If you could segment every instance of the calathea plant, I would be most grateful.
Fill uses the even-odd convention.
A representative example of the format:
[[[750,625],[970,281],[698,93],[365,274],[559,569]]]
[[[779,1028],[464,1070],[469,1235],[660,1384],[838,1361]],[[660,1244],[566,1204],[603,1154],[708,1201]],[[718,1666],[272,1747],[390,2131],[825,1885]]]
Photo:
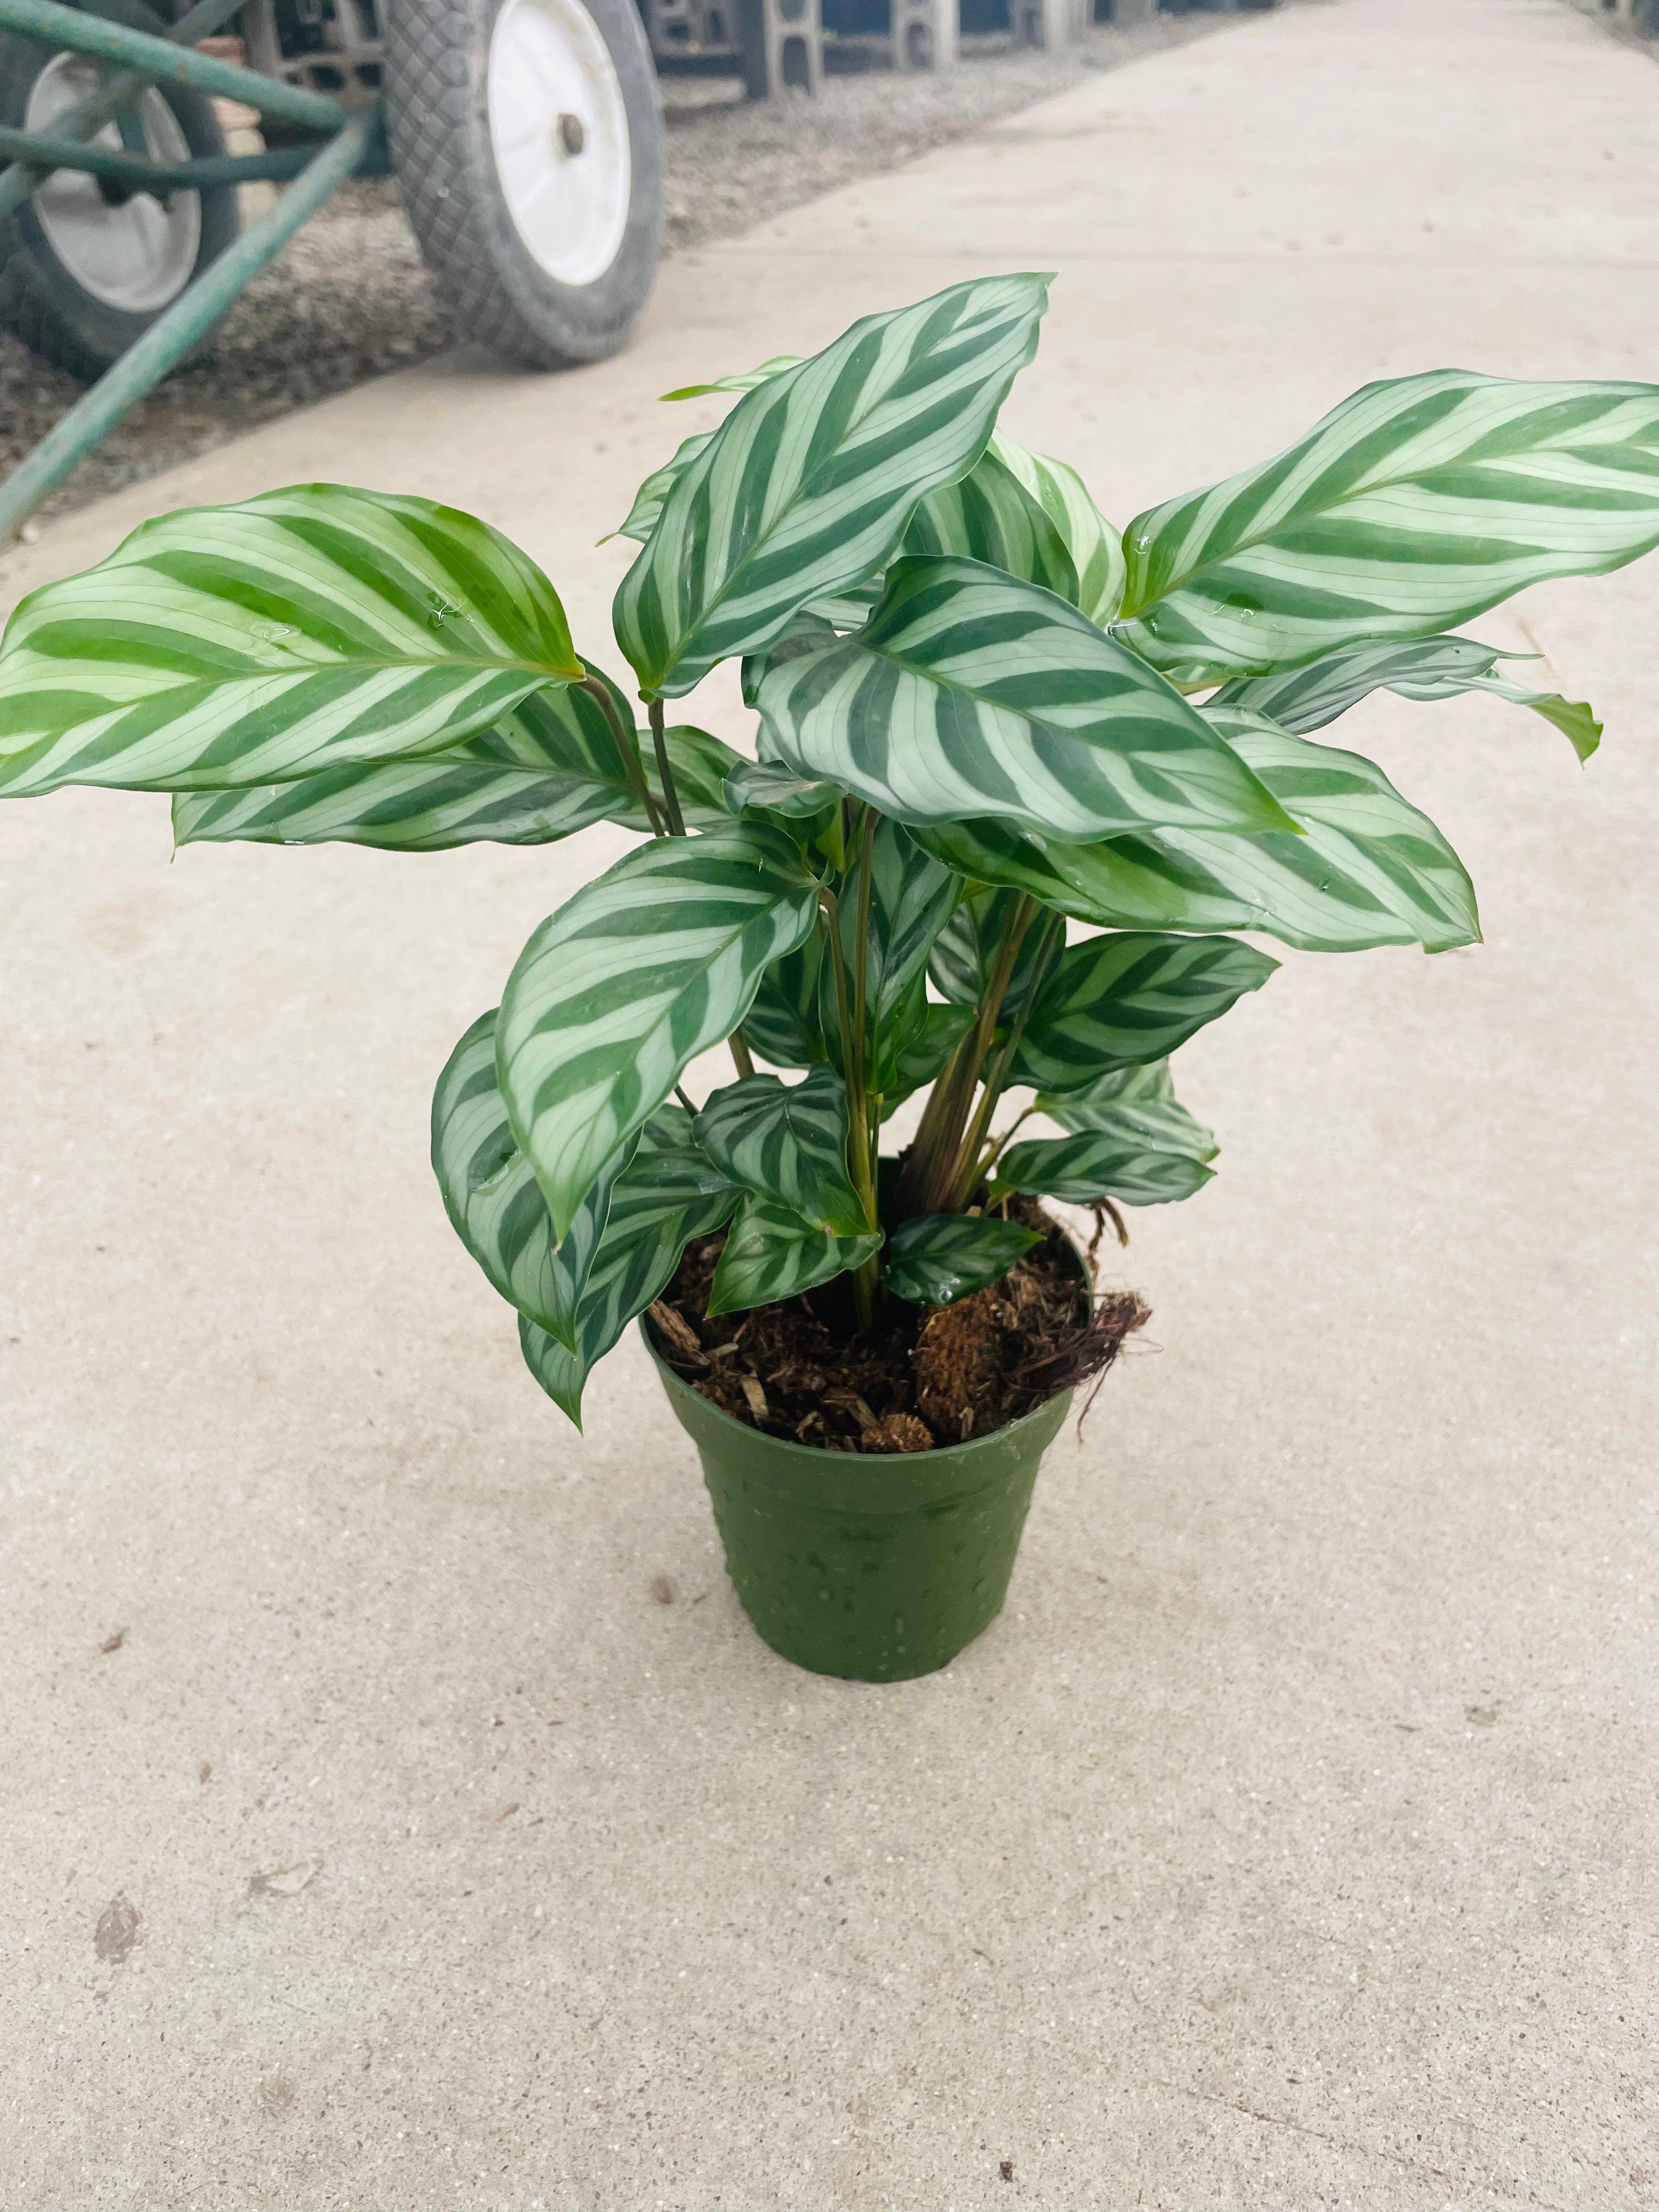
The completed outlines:
[[[1446,370],[1367,386],[1273,460],[1109,528],[1072,470],[1024,451],[996,428],[999,410],[1036,347],[1045,280],[1017,275],[973,282],[859,323],[823,352],[694,389],[738,395],[720,428],[689,440],[642,489],[623,528],[641,546],[615,599],[615,640],[644,708],[573,643],[555,590],[527,558],[484,523],[421,500],[314,485],[147,523],[101,565],[25,600],[0,651],[0,795],[85,783],[172,792],[178,841],[348,842],[420,852],[481,840],[543,845],[608,818],[646,839],[544,921],[438,1079],[433,1158],[458,1233],[517,1315],[531,1370],[574,1419],[591,1368],[666,1285],[689,1241],[726,1231],[710,1309],[746,1310],[850,1276],[861,1328],[886,1299],[938,1307],[999,1279],[1033,1241],[1003,1202],[1017,1193],[1138,1206],[1188,1197],[1207,1180],[1212,1142],[1173,1097],[1169,1055],[1275,968],[1239,931],[1312,951],[1467,945],[1479,934],[1471,884],[1447,842],[1370,762],[1328,742],[1328,725],[1377,686],[1425,701],[1481,690],[1533,708],[1589,754],[1600,732],[1588,709],[1502,674],[1496,649],[1449,632],[1540,579],[1612,570],[1659,543],[1659,387],[1623,383],[1528,384]],[[720,662],[736,658],[756,722],[753,757],[670,714]],[[927,1091],[902,1169],[878,1171],[884,1117]],[[727,1040],[735,1079],[697,1101],[681,1088],[690,1062]],[[1029,1102],[1010,1129],[994,1126],[1009,1093]]]

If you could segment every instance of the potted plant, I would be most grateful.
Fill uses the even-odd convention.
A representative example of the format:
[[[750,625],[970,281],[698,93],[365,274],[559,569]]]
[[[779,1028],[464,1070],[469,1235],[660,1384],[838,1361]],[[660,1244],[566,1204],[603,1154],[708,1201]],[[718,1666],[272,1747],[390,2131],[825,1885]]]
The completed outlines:
[[[530,1371],[574,1420],[592,1369],[638,1316],[672,1403],[701,1451],[735,1582],[763,1636],[805,1666],[889,1680],[942,1665],[999,1610],[1039,1460],[1078,1382],[1101,1371],[1141,1309],[1091,1293],[1086,1264],[1040,1201],[1117,1208],[1187,1198],[1209,1179],[1213,1141],[1174,1098],[1169,1055],[1275,968],[1242,931],[1315,951],[1474,942],[1476,903],[1457,856],[1372,763],[1311,736],[1379,685],[1424,701],[1480,690],[1530,706],[1589,755],[1601,733],[1587,706],[1525,689],[1452,629],[1539,579],[1611,570],[1659,543],[1659,388],[1627,383],[1525,384],[1448,370],[1367,386],[1273,460],[1110,529],[1076,474],[999,433],[998,410],[1036,345],[1046,280],[1024,274],[979,279],[858,324],[821,353],[690,389],[738,395],[720,428],[688,440],[642,489],[623,527],[641,546],[615,599],[615,636],[647,714],[573,642],[551,584],[493,528],[427,501],[315,485],[150,521],[98,567],[26,599],[0,648],[0,796],[82,782],[172,791],[177,840],[348,841],[398,850],[554,841],[606,818],[645,839],[544,921],[438,1079],[432,1158],[457,1232],[516,1314]],[[757,724],[753,758],[669,713],[719,663],[736,658]],[[696,1099],[682,1085],[691,1061],[728,1040],[733,1079]],[[883,1158],[887,1116],[926,1093],[909,1146]]]

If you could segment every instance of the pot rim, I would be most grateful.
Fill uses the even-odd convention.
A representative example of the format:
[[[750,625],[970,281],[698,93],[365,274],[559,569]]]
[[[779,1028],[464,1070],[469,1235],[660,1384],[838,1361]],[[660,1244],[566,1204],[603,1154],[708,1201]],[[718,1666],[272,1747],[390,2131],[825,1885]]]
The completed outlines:
[[[915,1452],[878,1455],[848,1454],[780,1437],[741,1421],[695,1390],[694,1385],[664,1358],[653,1340],[647,1310],[637,1316],[636,1325],[649,1355],[667,1382],[696,1398],[702,1413],[740,1437],[761,1441],[775,1450],[805,1462],[846,1467],[849,1461],[868,1466],[884,1461],[921,1472],[947,1459],[958,1466],[963,1459],[1006,1445],[1031,1425],[1060,1409],[1056,1429],[1064,1422],[1065,1410],[1074,1394],[1071,1389],[1052,1393],[1016,1419],[977,1437]],[[1081,1282],[1091,1284],[1086,1261],[1074,1237],[1061,1225],[1065,1241],[1074,1259]]]

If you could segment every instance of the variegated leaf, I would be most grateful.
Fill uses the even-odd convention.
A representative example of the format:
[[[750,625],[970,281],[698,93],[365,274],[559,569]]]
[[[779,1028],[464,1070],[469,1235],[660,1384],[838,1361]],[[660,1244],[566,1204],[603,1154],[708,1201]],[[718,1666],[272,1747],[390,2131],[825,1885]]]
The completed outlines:
[[[896,1230],[889,1242],[881,1281],[890,1293],[910,1303],[936,1307],[951,1304],[996,1282],[1041,1239],[1036,1233],[996,1217],[939,1214],[914,1217]]]
[[[829,1060],[829,1050],[821,1018],[827,937],[825,927],[817,927],[794,950],[769,965],[761,980],[742,1029],[744,1039],[753,1054],[775,1066],[804,1067]]]
[[[1078,604],[1079,581],[1076,568],[1060,529],[1038,497],[999,454],[993,444],[965,477],[927,495],[918,506],[901,544],[902,556],[930,557],[959,554],[1051,591],[1073,605]]]
[[[726,777],[743,760],[732,746],[713,734],[690,725],[675,725],[665,730],[664,739],[684,820],[689,827],[706,830],[727,826],[732,816],[724,792]],[[662,799],[662,784],[650,732],[641,732],[641,753],[647,786],[655,798]],[[644,811],[630,799],[613,810],[611,817],[629,828],[647,830]]]
[[[1258,677],[1237,678],[1218,690],[1206,703],[1212,708],[1231,707],[1266,715],[1295,734],[1306,734],[1333,721],[1376,689],[1392,688],[1417,699],[1449,697],[1492,671],[1502,654],[1474,641],[1449,635],[1404,640],[1365,638],[1341,647],[1308,663]]]
[[[966,1006],[928,1002],[919,986],[915,1006],[900,1034],[893,1070],[882,1096],[881,1114],[884,1120],[917,1091],[938,1078],[973,1021],[973,1011]]]
[[[848,1170],[848,1121],[844,1081],[826,1066],[812,1068],[800,1083],[788,1086],[769,1073],[750,1076],[713,1093],[693,1124],[697,1144],[717,1165],[750,1192],[805,1219],[807,1225],[843,1237],[864,1233],[870,1226]]]
[[[1030,453],[997,430],[978,463],[958,484],[930,495],[921,504],[900,550],[906,554],[960,552],[1054,589],[1103,626],[1118,611],[1126,571],[1121,535],[1101,516],[1077,472],[1063,463]],[[690,441],[644,487],[623,533],[643,538],[659,512],[667,488],[701,449],[702,441]],[[730,375],[662,395],[669,401],[750,390],[799,363],[798,356],[778,356],[750,372]],[[815,609],[841,630],[860,627],[880,596],[878,577],[817,603]]]
[[[768,824],[747,822],[697,836],[662,838],[628,854],[534,931],[508,978],[497,1029],[498,1073],[517,1142],[536,1169],[559,1238],[607,1162],[666,1097],[691,1058],[729,1035],[743,1020],[766,964],[797,945],[814,925],[817,886],[790,840]]]
[[[1496,672],[1499,659],[1516,659],[1469,640],[1445,636],[1413,641],[1362,641],[1296,668],[1267,677],[1237,679],[1219,690],[1207,702],[1209,708],[1229,706],[1262,714],[1294,733],[1304,734],[1331,722],[1374,689],[1387,688],[1413,701],[1432,702],[1481,690],[1531,708],[1567,736],[1582,763],[1596,750],[1603,729],[1588,703],[1531,690]]]
[[[740,682],[744,703],[752,708],[757,707],[760,684],[769,669],[787,659],[823,648],[835,643],[838,628],[855,628],[865,619],[865,612],[838,626],[817,608],[809,606],[799,611],[779,635],[763,651],[744,656],[740,664]],[[776,763],[768,749],[763,724],[757,738],[757,755],[761,762]],[[868,603],[873,605],[878,588]]]
[[[792,770],[774,763],[739,759],[724,781],[723,799],[730,813],[740,817],[751,811],[781,826],[804,851],[811,866],[837,872],[845,863],[845,794],[826,780],[800,778]]]
[[[298,780],[350,762],[399,760],[451,747],[498,719],[533,690],[581,677],[558,598],[532,562],[485,523],[425,501],[318,484],[270,493],[240,505],[177,511],[144,524],[96,568],[32,592],[13,613],[0,647],[0,796],[25,796],[75,782],[154,790],[221,788]]]
[[[806,1219],[775,1200],[750,1194],[744,1198],[728,1235],[711,1285],[708,1310],[710,1316],[775,1303],[810,1290],[863,1264],[882,1249],[880,1231],[842,1235]]]
[[[977,1010],[988,995],[999,950],[1020,900],[1017,890],[983,886],[962,901],[933,947],[928,966],[932,980],[949,1001]],[[1001,1001],[1002,1018],[1012,1020],[1023,1004],[1041,944],[1042,931],[1029,927],[1023,936]]]
[[[714,432],[697,433],[684,441],[671,459],[649,474],[639,488],[628,515],[611,535],[626,537],[642,544],[647,540],[660,517],[667,495],[689,466],[710,443]]]
[[[1339,951],[1414,943],[1438,951],[1479,940],[1474,892],[1463,866],[1435,825],[1399,795],[1376,765],[1356,755],[1291,736],[1257,716],[1224,708],[1204,712],[1302,828],[1300,836],[1268,834],[1246,838],[1170,830],[1082,845],[1030,837],[990,822],[919,834],[937,855],[969,877],[1022,890],[1063,912],[1111,927],[1261,931],[1300,949]]]
[[[876,827],[870,854],[871,885],[865,949],[867,1003],[872,1024],[878,1027],[889,1018],[927,969],[930,952],[957,907],[963,889],[959,877],[923,851],[902,825],[883,819]],[[864,863],[856,854],[839,890],[842,948],[849,975],[857,966],[859,911]]]
[[[1203,1026],[1224,1014],[1243,994],[1259,988],[1279,964],[1238,939],[1223,936],[1188,937],[1120,933],[1087,939],[1062,952],[1038,992],[1016,1054],[1010,1081],[1040,1091],[1065,1091],[1084,1089],[1110,1069],[1142,1065],[1166,1056]]]
[[[1477,679],[1470,688],[1528,708],[1566,736],[1581,763],[1587,762],[1599,747],[1604,727],[1588,702],[1571,702],[1559,693],[1541,693],[1520,684],[1505,676],[1495,672]]]
[[[526,771],[453,763],[418,761],[377,767],[343,767],[294,782],[240,790],[178,793],[172,802],[175,843],[253,842],[286,846],[343,842],[387,850],[417,852],[447,849],[477,842],[532,846],[557,842],[602,818],[609,810],[593,787]]]
[[[1116,616],[1121,605],[1127,570],[1121,536],[1100,514],[1080,477],[1067,464],[1027,452],[999,431],[994,435],[987,459],[999,460],[1042,505],[1058,531],[1070,556],[1076,581],[1074,590],[1063,592],[1091,621],[1103,626]]]
[[[866,981],[865,1080],[870,1091],[883,1095],[897,1081],[897,1060],[907,1037],[919,1021],[927,955],[959,898],[962,886],[957,875],[924,852],[902,826],[883,819],[877,824],[872,852],[872,872],[867,927],[864,933]],[[856,848],[836,883],[842,952],[848,980],[849,1011],[855,998],[863,865]],[[826,957],[820,969],[819,1030],[830,1062],[842,1067],[841,1028],[834,966]]]
[[[1135,1139],[1091,1131],[1058,1138],[1026,1140],[1010,1146],[998,1161],[988,1195],[988,1204],[1017,1192],[1041,1193],[1063,1203],[1087,1205],[1106,1198],[1139,1206],[1185,1200],[1212,1177],[1211,1169],[1188,1152],[1159,1151]]]
[[[1169,1060],[1165,1059],[1110,1072],[1082,1090],[1061,1094],[1038,1093],[1034,1107],[1071,1133],[1097,1133],[1162,1152],[1182,1152],[1203,1164],[1215,1158],[1218,1148],[1212,1133],[1176,1100]]]
[[[843,793],[829,780],[801,777],[791,770],[775,764],[739,759],[728,773],[724,786],[726,805],[735,816],[751,807],[792,818],[809,818],[841,802]]]
[[[786,370],[799,366],[803,357],[788,354],[771,356],[751,371],[726,374],[708,382],[687,385],[660,395],[663,403],[675,403],[713,394],[743,393],[767,382]]]
[[[635,1159],[616,1184],[608,1219],[576,1314],[574,1350],[521,1313],[519,1334],[526,1364],[541,1387],[580,1428],[582,1393],[591,1369],[617,1344],[628,1324],[656,1300],[672,1277],[685,1246],[696,1238],[711,1234],[729,1219],[739,1202],[740,1192],[694,1152],[651,1148],[643,1139]]]
[[[1364,386],[1273,460],[1141,514],[1125,532],[1128,577],[1119,635],[1153,665],[1194,682],[1297,665],[1359,638],[1421,638],[1479,615],[1527,586],[1559,576],[1607,573],[1659,545],[1659,386],[1613,382],[1523,383],[1447,369]]]
[[[982,453],[1014,375],[1033,356],[1047,280],[1012,275],[970,281],[911,307],[863,319],[823,352],[750,391],[672,485],[654,528],[616,596],[615,633],[647,696],[681,696],[720,660],[757,651],[780,635],[799,608],[871,574],[888,559],[924,495],[964,475]]]
[[[173,802],[176,842],[242,841],[287,844],[342,842],[403,851],[441,849],[478,841],[526,844],[555,842],[605,817],[639,821],[611,724],[598,701],[586,690],[571,686],[531,694],[498,723],[445,750],[408,762],[345,765],[291,782],[220,792],[179,793]],[[590,668],[588,674],[605,683],[626,723],[632,723],[627,702],[609,681]]]
[[[971,561],[949,558],[896,562],[877,613],[855,635],[768,669],[759,688],[769,754],[807,775],[826,775],[895,819],[915,827],[987,817],[1082,840],[1149,823],[1252,831],[1292,827],[1263,786],[1170,685],[1056,596]]]
[[[532,1170],[514,1140],[495,1072],[495,1009],[469,1028],[442,1071],[434,1094],[430,1155],[447,1212],[460,1239],[498,1292],[542,1328],[575,1348],[577,1314],[596,1249],[606,1225],[617,1178],[634,1156],[637,1136],[611,1160],[580,1207],[563,1242],[555,1249],[546,1205]]]

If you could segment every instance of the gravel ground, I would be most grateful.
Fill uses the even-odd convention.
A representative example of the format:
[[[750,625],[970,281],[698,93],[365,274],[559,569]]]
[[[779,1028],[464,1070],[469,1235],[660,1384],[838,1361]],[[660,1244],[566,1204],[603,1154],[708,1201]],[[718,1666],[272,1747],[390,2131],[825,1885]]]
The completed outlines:
[[[43,517],[68,511],[295,409],[444,349],[459,337],[431,285],[390,179],[353,183],[253,284],[199,354],[137,409],[40,508]],[[843,46],[821,97],[748,105],[727,80],[665,78],[668,252],[749,228],[757,210],[792,206],[858,177],[878,173],[1104,70],[1217,28],[1226,18],[1199,14],[1162,18],[1136,31],[1097,27],[1081,46],[1054,54],[1008,49],[1006,39],[965,41],[963,65],[945,75],[890,73],[876,42]],[[0,474],[11,466],[65,413],[82,387],[0,332]]]

